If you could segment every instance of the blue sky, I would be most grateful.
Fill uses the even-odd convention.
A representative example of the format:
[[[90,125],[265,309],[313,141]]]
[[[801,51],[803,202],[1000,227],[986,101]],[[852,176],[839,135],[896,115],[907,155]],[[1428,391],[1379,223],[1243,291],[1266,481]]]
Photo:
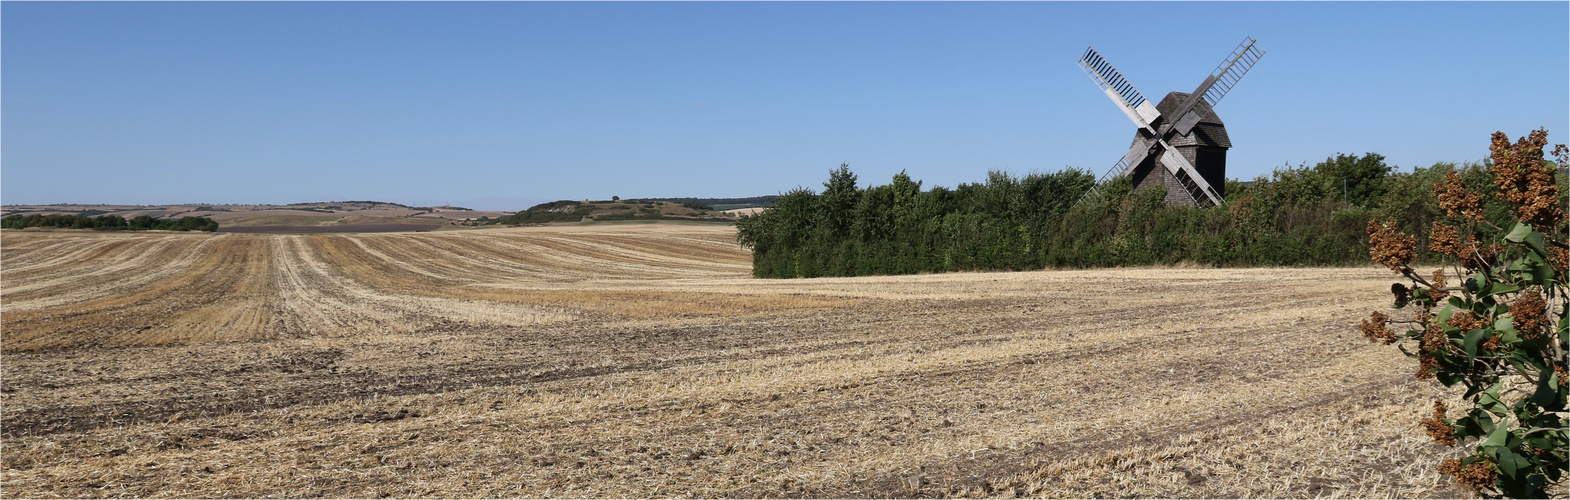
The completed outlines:
[[[1228,176],[1246,179],[1338,153],[1378,152],[1400,167],[1482,159],[1495,129],[1516,136],[1546,126],[1554,143],[1570,142],[1570,3],[1132,3],[6,3],[0,4],[0,203],[275,203],[359,199],[511,210],[554,199],[754,196],[821,184],[830,169],[847,161],[865,184],[882,184],[901,169],[930,186],[982,181],[988,169],[1055,171],[1069,165],[1104,172],[1126,151],[1134,128],[1074,63],[1092,44],[1150,98],[1194,88],[1244,36],[1254,36],[1268,54],[1216,108],[1232,137]]]

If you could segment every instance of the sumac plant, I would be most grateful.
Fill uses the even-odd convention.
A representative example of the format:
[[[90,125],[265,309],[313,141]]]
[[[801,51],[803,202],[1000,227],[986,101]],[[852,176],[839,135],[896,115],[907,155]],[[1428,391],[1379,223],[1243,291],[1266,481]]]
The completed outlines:
[[[1434,222],[1428,248],[1443,259],[1439,269],[1427,277],[1411,268],[1417,239],[1399,232],[1393,222],[1369,222],[1370,258],[1401,274],[1411,284],[1393,283],[1394,307],[1416,312],[1405,320],[1375,311],[1360,327],[1370,341],[1394,344],[1418,362],[1417,378],[1434,379],[1446,387],[1462,386],[1465,407],[1452,409],[1435,400],[1432,416],[1421,420],[1422,427],[1438,444],[1455,447],[1463,455],[1443,461],[1438,470],[1484,497],[1546,497],[1548,487],[1563,480],[1567,463],[1566,415],[1567,273],[1567,223],[1555,166],[1544,160],[1547,131],[1538,130],[1512,144],[1503,132],[1492,135],[1490,175],[1495,189],[1472,189],[1453,173],[1433,188],[1446,217]],[[1484,193],[1494,193],[1514,210],[1505,225],[1496,224],[1484,216]],[[1566,146],[1558,145],[1553,152],[1560,165],[1566,164]],[[1407,331],[1399,335],[1390,327],[1398,325]]]

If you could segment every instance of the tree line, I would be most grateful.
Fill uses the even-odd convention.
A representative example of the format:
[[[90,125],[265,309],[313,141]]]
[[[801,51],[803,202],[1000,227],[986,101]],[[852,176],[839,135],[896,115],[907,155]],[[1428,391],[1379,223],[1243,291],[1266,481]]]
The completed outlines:
[[[33,227],[45,228],[114,230],[162,230],[185,231],[217,231],[219,223],[207,217],[185,217],[178,219],[160,219],[145,215],[137,216],[129,219],[116,215],[106,215],[95,217],[89,217],[77,215],[18,215],[6,216],[0,220],[0,228],[13,229],[21,229]]]
[[[771,209],[738,222],[738,242],[754,251],[754,276],[775,278],[899,274],[972,270],[1018,270],[1051,267],[1094,267],[1192,263],[1221,266],[1353,265],[1369,262],[1366,225],[1369,220],[1396,220],[1401,230],[1419,237],[1420,261],[1434,258],[1426,251],[1431,223],[1443,214],[1432,193],[1448,172],[1456,172],[1485,199],[1484,216],[1505,228],[1511,209],[1494,195],[1488,162],[1444,163],[1401,172],[1386,164],[1384,156],[1370,152],[1361,156],[1338,154],[1312,166],[1284,167],[1250,182],[1227,180],[1225,205],[1210,207],[1169,207],[1160,203],[1166,191],[1158,186],[1136,192],[1127,177],[1108,182],[1080,201],[1096,182],[1092,172],[1073,168],[1018,177],[999,171],[990,172],[985,182],[927,189],[901,171],[887,184],[862,188],[846,163],[831,172],[821,193],[801,187],[780,195]],[[1564,170],[1555,168],[1558,183],[1565,184]]]

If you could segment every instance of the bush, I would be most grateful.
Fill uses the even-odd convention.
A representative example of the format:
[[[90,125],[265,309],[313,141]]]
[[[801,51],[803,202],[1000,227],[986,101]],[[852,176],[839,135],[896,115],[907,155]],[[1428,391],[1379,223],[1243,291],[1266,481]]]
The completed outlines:
[[[1428,224],[1441,212],[1437,204],[1412,201],[1410,195],[1430,188],[1432,180],[1452,173],[1471,179],[1485,174],[1486,165],[1441,164],[1400,174],[1384,163],[1383,155],[1368,153],[1360,156],[1337,154],[1314,166],[1286,167],[1250,182],[1228,181],[1228,204],[1209,208],[1162,206],[1159,186],[1135,192],[1128,178],[1116,178],[1097,188],[1097,196],[1081,199],[1095,179],[1089,172],[1075,169],[1016,177],[1003,172],[989,172],[986,182],[921,190],[922,183],[900,173],[887,185],[861,188],[847,164],[832,170],[821,194],[802,188],[780,196],[771,210],[738,221],[738,243],[753,249],[755,276],[780,278],[823,275],[837,276],[955,271],[1195,263],[1224,266],[1291,265],[1347,265],[1367,263],[1367,221],[1390,218],[1427,240]],[[1485,206],[1487,217],[1502,217],[1503,212]],[[1433,258],[1426,249],[1417,250],[1420,262]]]
[[[1438,470],[1483,496],[1547,497],[1546,485],[1562,481],[1566,463],[1566,344],[1570,337],[1570,318],[1567,314],[1567,263],[1570,259],[1570,237],[1565,218],[1563,182],[1543,159],[1547,131],[1539,130],[1512,144],[1502,132],[1493,134],[1491,167],[1485,177],[1492,189],[1479,190],[1461,174],[1451,171],[1432,190],[1445,215],[1432,223],[1428,249],[1442,258],[1443,266],[1430,277],[1423,277],[1409,266],[1416,256],[1418,238],[1402,233],[1396,222],[1370,223],[1370,258],[1403,275],[1412,285],[1392,284],[1397,310],[1411,305],[1418,309],[1411,319],[1399,320],[1377,311],[1361,324],[1364,337],[1387,344],[1399,343],[1403,353],[1418,360],[1417,378],[1435,379],[1446,387],[1462,386],[1466,406],[1453,419],[1444,404],[1436,400],[1432,416],[1420,422],[1429,436],[1442,445],[1467,448],[1463,455],[1446,460]],[[1497,207],[1502,201],[1512,222],[1503,227],[1490,221],[1489,206]],[[1554,150],[1561,164],[1567,162],[1565,145]],[[1389,325],[1409,325],[1410,329],[1398,336]]]
[[[164,230],[187,231],[216,231],[220,224],[207,217],[185,217],[178,220],[158,219],[145,215],[135,217],[129,221],[117,215],[105,215],[93,218],[76,215],[12,215],[0,220],[0,227],[12,229],[20,229],[29,227],[112,230]]]
[[[499,224],[504,225],[533,224],[556,222],[574,222],[582,220],[583,216],[577,212],[583,207],[579,202],[568,200],[559,200],[533,206],[526,210],[494,219],[485,220],[482,224],[487,225]]]

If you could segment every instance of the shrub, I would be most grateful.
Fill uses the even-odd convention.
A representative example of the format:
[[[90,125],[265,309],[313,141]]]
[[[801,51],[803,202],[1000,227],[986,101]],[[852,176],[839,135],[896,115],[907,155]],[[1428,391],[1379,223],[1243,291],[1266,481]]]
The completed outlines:
[[[14,229],[19,229],[32,227],[49,228],[114,230],[165,230],[188,231],[216,231],[220,224],[207,217],[185,217],[179,220],[159,219],[144,215],[135,217],[128,221],[119,215],[105,215],[94,218],[75,215],[12,215],[0,220],[0,227]]]
[[[1438,470],[1483,496],[1546,497],[1546,485],[1562,481],[1567,462],[1565,362],[1570,325],[1567,309],[1567,259],[1570,249],[1561,180],[1543,158],[1547,132],[1540,129],[1512,144],[1502,132],[1492,137],[1492,164],[1486,177],[1498,198],[1508,205],[1513,222],[1505,228],[1488,220],[1489,198],[1453,170],[1431,192],[1445,214],[1432,223],[1428,249],[1442,258],[1441,268],[1426,278],[1408,265],[1415,259],[1419,239],[1402,233],[1395,222],[1369,223],[1371,258],[1405,277],[1411,285],[1392,284],[1396,308],[1416,307],[1411,319],[1396,319],[1377,311],[1360,326],[1368,340],[1399,345],[1403,353],[1418,360],[1417,378],[1435,379],[1445,387],[1462,386],[1465,405],[1451,418],[1450,409],[1436,400],[1432,416],[1421,420],[1426,433],[1441,445],[1464,448],[1462,455],[1444,461]],[[1554,150],[1561,164],[1567,162],[1565,145]],[[1406,333],[1397,335],[1389,325],[1407,325]]]
[[[1096,178],[1088,172],[1074,169],[1020,176],[990,171],[985,182],[922,190],[922,183],[901,172],[886,185],[859,187],[847,164],[831,171],[821,194],[803,189],[779,196],[771,210],[738,221],[738,243],[753,249],[754,276],[784,278],[817,275],[852,275],[985,270],[1193,263],[1229,266],[1278,265],[1341,265],[1367,263],[1367,222],[1376,218],[1394,218],[1426,242],[1429,221],[1441,210],[1436,204],[1391,203],[1395,195],[1429,189],[1424,181],[1453,172],[1468,178],[1482,175],[1481,166],[1438,165],[1398,174],[1376,153],[1358,156],[1337,154],[1316,165],[1282,169],[1247,183],[1229,181],[1227,205],[1206,208],[1163,206],[1160,187],[1135,191],[1128,177],[1116,178],[1098,187],[1096,196],[1082,198]],[[1430,252],[1421,246],[1416,252],[1419,261],[1428,261]]]

